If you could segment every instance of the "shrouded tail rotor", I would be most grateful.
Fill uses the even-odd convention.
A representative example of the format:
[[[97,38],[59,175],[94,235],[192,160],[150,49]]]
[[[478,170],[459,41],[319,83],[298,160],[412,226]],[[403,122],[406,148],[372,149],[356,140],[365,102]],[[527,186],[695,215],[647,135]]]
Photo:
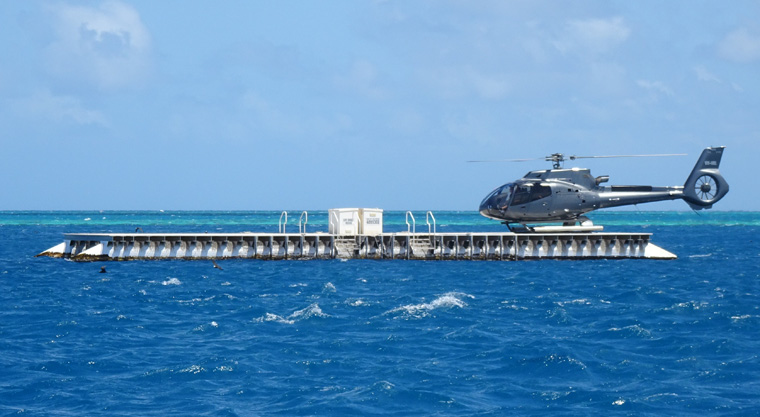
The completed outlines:
[[[715,178],[710,175],[703,175],[696,179],[695,191],[699,199],[704,202],[709,202],[714,201],[717,196],[719,189]]]
[[[729,190],[728,184],[720,173],[719,167],[724,148],[726,147],[709,147],[704,150],[687,180],[684,185],[684,195],[683,199],[695,210],[707,209],[711,208],[713,204],[720,200]]]

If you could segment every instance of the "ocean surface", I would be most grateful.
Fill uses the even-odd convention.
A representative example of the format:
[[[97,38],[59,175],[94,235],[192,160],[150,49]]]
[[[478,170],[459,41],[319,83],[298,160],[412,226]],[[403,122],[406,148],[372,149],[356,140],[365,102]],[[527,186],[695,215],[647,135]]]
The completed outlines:
[[[378,416],[437,415],[760,415],[760,212],[598,212],[589,217],[609,231],[653,232],[653,242],[678,255],[678,260],[498,261],[312,260],[304,261],[223,260],[219,271],[208,261],[141,261],[82,263],[34,256],[63,241],[64,232],[186,232],[277,231],[280,212],[0,212],[0,415],[61,416],[162,416],[355,415]],[[437,231],[500,230],[504,227],[473,212],[435,212]],[[385,212],[385,231],[407,230],[403,212]],[[310,212],[307,231],[327,230],[326,212]],[[291,212],[287,230],[296,232],[299,212]],[[424,212],[415,213],[418,231],[427,230]]]

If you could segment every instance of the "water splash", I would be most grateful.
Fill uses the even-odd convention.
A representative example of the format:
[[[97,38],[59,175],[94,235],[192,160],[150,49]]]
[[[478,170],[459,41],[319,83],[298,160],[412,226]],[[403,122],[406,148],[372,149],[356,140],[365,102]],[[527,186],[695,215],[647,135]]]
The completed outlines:
[[[434,300],[428,303],[412,304],[401,306],[388,311],[383,314],[394,314],[399,313],[403,316],[415,318],[421,318],[429,316],[432,311],[439,309],[464,308],[468,305],[463,299],[466,298],[474,299],[474,296],[467,294],[455,292],[449,292],[438,297]]]
[[[331,316],[323,312],[317,303],[313,303],[305,308],[296,311],[286,317],[271,313],[266,313],[265,315],[253,320],[256,322],[275,322],[285,324],[290,324],[316,317],[319,318],[326,318]]]
[[[171,285],[179,285],[183,284],[181,282],[178,278],[169,278],[169,279],[162,282],[162,285],[166,286]]]

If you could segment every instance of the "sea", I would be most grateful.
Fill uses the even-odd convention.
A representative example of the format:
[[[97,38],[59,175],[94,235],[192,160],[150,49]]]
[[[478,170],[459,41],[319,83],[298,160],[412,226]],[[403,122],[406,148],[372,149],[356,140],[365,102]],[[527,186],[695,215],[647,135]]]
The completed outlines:
[[[523,261],[316,260],[301,261],[219,260],[219,270],[210,261],[162,260],[79,262],[34,256],[60,243],[67,232],[210,232],[277,231],[282,215],[280,211],[166,211],[0,211],[0,416],[259,416],[350,415],[373,416],[631,415],[760,415],[760,212],[696,212],[602,211],[589,216],[608,231],[652,233],[652,242],[678,255],[678,260],[545,260]],[[501,231],[505,227],[474,212],[434,211],[438,232]],[[405,212],[384,212],[385,231],[407,231]],[[308,212],[307,231],[327,231],[327,212]],[[428,231],[425,212],[414,212],[416,231]],[[293,211],[285,228],[297,232],[300,212]]]

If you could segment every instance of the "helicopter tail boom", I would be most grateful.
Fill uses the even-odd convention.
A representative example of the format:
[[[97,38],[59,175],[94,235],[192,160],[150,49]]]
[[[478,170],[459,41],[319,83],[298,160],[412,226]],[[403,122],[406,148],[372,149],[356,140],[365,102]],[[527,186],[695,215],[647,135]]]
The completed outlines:
[[[725,147],[708,147],[703,151],[694,168],[684,184],[683,198],[692,209],[698,210],[711,208],[713,204],[720,200],[729,190],[729,185],[720,173],[719,168],[722,155]]]

